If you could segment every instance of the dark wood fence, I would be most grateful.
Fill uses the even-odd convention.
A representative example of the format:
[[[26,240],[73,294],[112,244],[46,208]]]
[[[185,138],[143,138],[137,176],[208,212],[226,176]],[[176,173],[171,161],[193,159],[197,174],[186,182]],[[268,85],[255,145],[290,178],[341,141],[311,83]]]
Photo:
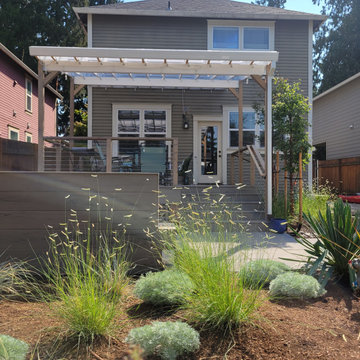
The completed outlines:
[[[13,140],[3,139],[0,138],[0,171],[37,171],[37,144],[22,142]]]
[[[345,193],[349,194],[354,193],[360,193],[360,157],[355,157],[351,158],[348,158],[333,160],[318,161],[318,178],[320,183],[323,184],[328,180],[331,186],[335,187],[340,193]]]
[[[83,228],[79,229],[85,234],[88,222],[94,224],[94,230],[100,230],[103,235],[106,231],[111,239],[114,235],[112,231],[121,230],[123,225],[126,225],[126,240],[131,248],[133,261],[138,265],[138,272],[145,268],[158,267],[157,256],[153,249],[153,244],[143,231],[147,229],[152,232],[156,229],[158,218],[158,174],[130,173],[105,173],[99,174],[79,173],[0,172],[0,245],[1,261],[7,258],[32,259],[43,254],[48,250],[48,239],[50,233],[61,233],[67,220],[77,218]]]

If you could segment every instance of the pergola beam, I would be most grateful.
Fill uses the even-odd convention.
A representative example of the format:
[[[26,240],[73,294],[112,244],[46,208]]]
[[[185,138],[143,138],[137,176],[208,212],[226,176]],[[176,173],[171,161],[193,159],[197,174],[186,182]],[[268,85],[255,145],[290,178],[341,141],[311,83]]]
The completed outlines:
[[[148,76],[145,78],[137,78],[133,76],[126,78],[103,78],[101,79],[93,77],[74,77],[75,84],[98,86],[134,86],[143,87],[141,86],[150,87],[167,87],[190,88],[212,88],[210,89],[219,88],[228,88],[232,86],[237,86],[238,81],[234,80],[217,80],[187,79],[182,78],[176,79],[168,79],[164,78],[158,79],[151,78]]]

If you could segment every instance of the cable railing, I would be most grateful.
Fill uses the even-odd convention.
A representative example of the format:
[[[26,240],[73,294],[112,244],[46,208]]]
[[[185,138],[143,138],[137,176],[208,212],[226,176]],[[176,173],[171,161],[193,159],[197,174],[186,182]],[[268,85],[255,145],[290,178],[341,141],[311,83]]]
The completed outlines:
[[[71,172],[104,172],[111,173],[138,172],[159,173],[159,179],[160,185],[166,185],[173,186],[178,184],[178,138],[150,137],[44,137],[45,145],[44,167],[45,171]]]

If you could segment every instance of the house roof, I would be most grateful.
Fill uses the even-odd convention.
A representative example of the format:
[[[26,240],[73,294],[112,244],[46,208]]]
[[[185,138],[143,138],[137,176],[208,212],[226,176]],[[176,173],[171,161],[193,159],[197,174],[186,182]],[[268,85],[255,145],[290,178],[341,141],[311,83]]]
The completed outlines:
[[[23,62],[15,55],[1,43],[0,44],[0,50],[23,69],[32,77],[37,80],[38,79],[38,75]],[[52,87],[50,85],[46,85],[47,89],[51,91],[57,98],[62,99],[63,99],[63,96]]]
[[[321,23],[328,18],[323,15],[313,14],[272,7],[262,6],[229,0],[143,0],[139,1],[84,7],[74,7],[73,9],[82,22],[86,24],[87,18],[83,15],[88,14],[128,15],[151,16],[162,16],[211,18],[230,19],[264,19],[313,20],[315,29],[319,27]]]
[[[358,72],[358,73],[340,83],[322,93],[315,97],[314,96],[313,102],[322,98],[336,90],[339,89],[357,79],[360,78],[360,72]]]

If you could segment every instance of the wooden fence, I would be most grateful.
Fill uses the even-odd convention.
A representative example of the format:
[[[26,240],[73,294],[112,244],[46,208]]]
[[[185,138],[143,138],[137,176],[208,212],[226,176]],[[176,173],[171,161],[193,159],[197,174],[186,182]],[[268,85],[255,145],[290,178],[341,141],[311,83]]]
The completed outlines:
[[[37,171],[37,144],[23,142],[12,140],[4,139],[0,138],[0,171]]]
[[[320,184],[324,184],[327,181],[341,193],[345,193],[349,194],[356,193],[360,193],[360,157],[354,157],[352,158],[346,158],[342,159],[330,160],[318,161],[318,177]]]
[[[138,266],[136,272],[142,271],[143,267],[150,268],[158,267],[157,256],[153,249],[153,243],[146,235],[144,230],[155,231],[158,219],[158,175],[141,173],[99,173],[95,175],[90,173],[22,172],[0,172],[0,244],[1,262],[7,258],[32,259],[45,253],[48,249],[48,239],[50,232],[60,234],[67,219],[74,219],[74,214],[83,228],[79,229],[85,233],[89,220],[94,226],[94,230],[103,233],[112,227],[111,231],[120,230],[126,224],[126,242],[132,247],[132,259]]]

